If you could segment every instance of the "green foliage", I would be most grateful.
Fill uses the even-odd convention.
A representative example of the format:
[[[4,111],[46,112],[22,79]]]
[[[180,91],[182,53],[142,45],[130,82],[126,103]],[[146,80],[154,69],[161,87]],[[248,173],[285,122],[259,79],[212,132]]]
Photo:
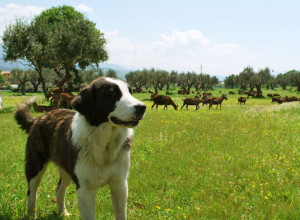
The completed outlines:
[[[225,86],[226,88],[230,88],[233,89],[236,85],[235,80],[236,76],[234,74],[230,74],[232,75],[226,77],[224,81]]]
[[[0,74],[0,85],[5,83],[6,81],[4,76]],[[1,70],[0,72],[1,74]]]
[[[55,24],[66,21],[71,22],[76,19],[84,19],[84,18],[83,14],[75,10],[73,7],[64,5],[62,6],[52,7],[52,8],[45,10],[39,15],[35,18],[35,21],[41,21],[39,20],[46,21],[50,26],[54,27]]]
[[[110,69],[106,72],[105,76],[108,77],[114,78],[118,78],[117,75],[116,71],[112,69]]]

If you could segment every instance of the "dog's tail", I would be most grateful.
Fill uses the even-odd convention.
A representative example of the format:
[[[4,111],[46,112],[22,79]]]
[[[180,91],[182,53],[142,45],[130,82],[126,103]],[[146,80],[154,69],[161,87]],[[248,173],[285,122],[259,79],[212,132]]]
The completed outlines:
[[[15,113],[15,118],[17,122],[21,127],[21,129],[25,130],[27,134],[28,133],[29,133],[34,121],[34,118],[30,115],[29,110],[29,109],[33,104],[36,100],[36,98],[34,98],[29,100],[22,102],[24,103],[19,104]]]

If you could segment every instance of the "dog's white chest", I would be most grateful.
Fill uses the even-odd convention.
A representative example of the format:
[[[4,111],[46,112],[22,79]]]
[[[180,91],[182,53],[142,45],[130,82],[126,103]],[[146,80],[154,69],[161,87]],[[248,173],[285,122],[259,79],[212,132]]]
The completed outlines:
[[[78,123],[73,132],[72,138],[75,146],[77,146],[79,150],[78,157],[75,167],[75,175],[77,176],[80,185],[84,185],[90,188],[98,188],[105,185],[114,177],[122,178],[127,178],[130,162],[130,151],[123,146],[127,138],[133,136],[133,130],[126,128],[118,128],[118,130],[113,129],[108,125],[104,125],[96,129],[91,129],[91,127],[86,125],[80,116],[77,122]]]
[[[88,187],[89,188],[94,188],[96,189],[101,187],[105,185],[111,180],[116,177],[121,178],[127,178],[128,172],[130,165],[130,157],[129,152],[124,152],[120,159],[122,160],[117,160],[112,163],[100,165],[88,163],[85,159],[79,160],[75,167],[75,173],[78,178],[79,182],[80,185],[84,185]]]

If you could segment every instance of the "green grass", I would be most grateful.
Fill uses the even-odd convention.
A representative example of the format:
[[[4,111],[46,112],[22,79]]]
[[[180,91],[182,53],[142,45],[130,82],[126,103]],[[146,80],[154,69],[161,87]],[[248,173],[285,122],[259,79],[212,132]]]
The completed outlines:
[[[222,104],[222,110],[216,110],[215,106],[210,110],[205,106],[196,111],[195,107],[176,111],[170,106],[166,111],[160,105],[159,110],[151,109],[150,93],[134,94],[147,105],[146,115],[139,127],[135,129],[135,140],[132,150],[131,167],[129,178],[128,219],[299,219],[300,209],[300,103],[272,104],[270,98],[250,99],[242,106],[237,105],[238,95],[229,96]],[[3,93],[2,97],[6,106],[0,114],[0,219],[22,219],[25,215],[27,185],[24,174],[24,154],[26,138],[26,134],[19,129],[13,118],[13,111],[17,103],[29,98],[8,93]],[[37,204],[37,215],[39,219],[56,219],[57,206],[53,201],[55,197],[55,187],[58,181],[58,176],[54,165],[51,165],[43,178],[39,192]],[[97,216],[103,219],[113,219],[113,215],[109,191],[106,186],[97,193]],[[79,212],[77,206],[76,192],[74,184],[68,189],[66,202],[68,210],[72,215],[70,219],[79,219]],[[181,108],[183,96],[176,95],[174,91],[173,99]],[[276,90],[282,95],[300,95],[295,92]],[[39,96],[38,102],[45,103],[41,94],[32,94]],[[214,95],[219,96],[219,90],[214,90]],[[229,90],[222,89],[222,93],[228,93]],[[40,115],[32,112],[36,116]]]

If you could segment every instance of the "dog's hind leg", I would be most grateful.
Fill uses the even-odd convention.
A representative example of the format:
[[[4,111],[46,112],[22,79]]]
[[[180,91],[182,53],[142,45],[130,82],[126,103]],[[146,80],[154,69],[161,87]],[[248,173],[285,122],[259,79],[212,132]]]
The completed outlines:
[[[36,218],[35,212],[36,200],[37,194],[37,190],[43,175],[47,167],[47,162],[43,167],[38,173],[37,175],[31,178],[30,178],[28,174],[29,166],[26,166],[26,172],[28,183],[28,196],[27,211],[28,215],[33,217]]]
[[[60,175],[60,179],[56,189],[56,199],[58,207],[58,215],[62,215],[69,216],[69,214],[66,209],[65,206],[65,195],[67,188],[70,184],[72,180],[68,174],[62,169],[60,167],[59,171]]]

